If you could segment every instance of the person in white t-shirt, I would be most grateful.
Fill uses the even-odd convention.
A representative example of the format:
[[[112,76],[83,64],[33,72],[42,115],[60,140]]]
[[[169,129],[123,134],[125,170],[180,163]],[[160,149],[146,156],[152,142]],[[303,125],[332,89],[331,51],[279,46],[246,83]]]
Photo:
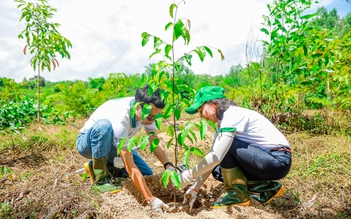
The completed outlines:
[[[210,151],[194,168],[179,174],[182,190],[188,185],[192,184],[186,192],[184,196],[183,204],[188,204],[190,211],[196,198],[198,191],[211,173],[218,180],[224,182],[226,189],[226,194],[218,201],[211,203],[210,208],[221,208],[234,205],[241,206],[248,206],[250,202],[249,192],[258,194],[251,196],[255,199],[264,204],[268,203],[274,198],[280,197],[284,193],[285,189],[284,185],[277,180],[281,179],[287,175],[290,170],[292,161],[292,157],[289,143],[282,133],[265,117],[256,111],[240,107],[233,101],[226,98],[224,94],[224,89],[217,86],[207,86],[201,88],[196,94],[192,105],[184,111],[190,114],[199,113],[201,117],[213,122],[217,124],[217,131],[214,142]]]
[[[128,143],[128,139],[135,135],[143,126],[149,137],[150,144],[157,137],[155,121],[155,116],[162,113],[165,106],[164,102],[160,97],[160,89],[158,89],[150,96],[148,93],[149,86],[145,85],[136,91],[135,97],[128,97],[109,100],[96,109],[81,129],[76,141],[76,146],[79,153],[84,157],[90,159],[84,166],[95,188],[101,192],[116,192],[119,188],[111,182],[111,174],[108,167],[113,166],[114,160],[117,156],[117,148],[121,140],[126,139],[119,156],[123,162],[125,168],[120,171],[128,174],[136,187],[142,194],[154,212],[161,212],[169,207],[163,201],[153,196],[147,185],[143,175],[152,175],[153,173],[151,169],[135,150],[129,152],[127,148]],[[165,169],[175,170],[172,163],[169,160],[165,152],[160,145],[153,151],[160,162],[164,165]],[[151,110],[147,114],[146,118],[142,121],[142,114],[144,104],[151,105]],[[139,101],[141,103],[136,109],[134,114],[131,112],[133,108]]]

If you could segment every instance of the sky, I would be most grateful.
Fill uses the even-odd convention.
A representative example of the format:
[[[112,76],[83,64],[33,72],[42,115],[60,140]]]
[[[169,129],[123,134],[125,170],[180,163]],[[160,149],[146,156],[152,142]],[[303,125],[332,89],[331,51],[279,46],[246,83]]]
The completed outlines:
[[[89,78],[108,77],[110,73],[125,73],[129,75],[145,72],[145,67],[162,59],[161,55],[148,59],[153,51],[151,40],[146,46],[142,47],[141,43],[142,39],[141,34],[147,32],[169,42],[171,32],[164,30],[165,25],[172,20],[169,15],[169,7],[174,0],[128,0],[124,1],[108,0],[99,1],[87,0],[48,0],[50,6],[59,10],[54,15],[52,21],[61,25],[58,30],[60,34],[70,40],[73,47],[68,50],[72,59],[63,59],[58,55],[59,68],[49,73],[46,69],[40,74],[48,81],[79,80],[88,81]],[[181,4],[178,10],[178,18],[188,18],[191,23],[190,33],[191,37],[190,45],[184,46],[184,41],[180,40],[175,47],[176,58],[198,46],[211,46],[213,53],[213,59],[208,55],[202,63],[195,55],[190,68],[195,74],[224,75],[229,73],[231,66],[240,65],[244,66],[248,61],[252,61],[259,56],[257,47],[247,57],[246,52],[246,46],[255,47],[255,41],[262,37],[260,31],[262,19],[262,15],[268,15],[267,4],[271,4],[274,0],[251,0],[239,1],[227,0],[211,1],[187,0],[185,4]],[[37,74],[30,65],[31,54],[23,55],[23,49],[26,44],[25,39],[18,39],[18,35],[25,29],[25,23],[20,21],[21,11],[13,0],[0,0],[0,77],[5,77],[13,79],[17,82],[21,82],[25,78],[30,78]],[[318,7],[325,7],[329,11],[335,7],[338,12],[339,16],[344,16],[351,11],[351,2],[347,4],[346,0],[320,0],[318,4],[313,4],[311,10],[316,11]],[[220,49],[226,57],[223,62],[215,49]]]

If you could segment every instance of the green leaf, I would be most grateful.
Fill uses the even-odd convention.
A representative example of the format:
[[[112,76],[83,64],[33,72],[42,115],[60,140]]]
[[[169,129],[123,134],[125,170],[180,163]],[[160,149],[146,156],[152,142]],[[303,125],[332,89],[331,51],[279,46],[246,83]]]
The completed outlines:
[[[269,35],[269,31],[265,28],[261,28],[261,30],[260,28],[261,32],[266,33],[264,34]]]
[[[142,37],[142,46],[145,46],[149,40],[151,36],[151,35],[145,32],[142,34],[143,39]]]
[[[142,102],[136,103],[134,102],[132,106],[130,111],[130,115],[131,117],[135,116],[135,113],[137,109],[141,103]]]
[[[188,163],[189,162],[190,150],[187,150],[184,155],[184,164],[187,166],[189,166]]]
[[[171,18],[174,18],[173,15],[174,14],[173,11],[176,6],[177,8],[177,5],[173,3],[172,5],[171,3],[169,10],[169,14]]]
[[[187,122],[183,130],[182,131],[183,135],[186,136],[187,136],[190,129],[193,125],[193,122]]]
[[[135,140],[134,136],[130,138],[128,142],[127,148],[129,152],[131,152],[134,146],[134,140]]]
[[[327,52],[324,57],[325,58],[325,62],[324,63],[326,67],[329,63],[329,56]]]
[[[142,120],[143,120],[150,114],[152,106],[148,104],[144,104],[142,108]]]
[[[157,49],[149,56],[149,60],[150,59],[155,55],[160,53],[161,51],[161,49]]]
[[[187,136],[186,134],[186,138],[193,144],[194,142],[192,136],[188,134]]]
[[[122,149],[127,138],[125,138],[127,137],[123,138],[119,141],[118,146],[117,155],[119,155],[121,150]]]
[[[159,74],[158,78],[158,82],[160,83],[164,80],[162,80],[166,73],[165,71],[161,71]],[[163,98],[164,98],[164,97],[160,97]],[[161,94],[159,95],[161,96]]]
[[[168,141],[167,145],[167,149],[168,149],[172,146],[174,138],[175,137],[173,137]]]
[[[206,120],[205,119],[201,119],[200,122],[200,131],[199,129],[200,133],[200,136],[201,140],[204,140],[206,136],[207,128],[207,124],[208,124]]]
[[[173,41],[177,40],[179,37],[183,35],[183,29],[184,25],[182,21],[181,20],[177,20],[179,21],[175,24],[174,29],[174,39]]]
[[[206,46],[204,46],[204,48],[211,57],[213,57],[212,50]]]
[[[168,43],[165,47],[165,55],[168,56],[169,56],[169,52],[172,50],[172,46],[169,44]]]
[[[156,114],[155,117],[155,123],[156,127],[160,130],[161,129],[162,121],[162,115],[160,114]]]
[[[183,103],[186,105],[186,108],[190,106],[191,105],[188,99],[182,98],[181,101]]]
[[[308,54],[308,50],[306,46],[307,45],[303,45],[304,55],[307,56]]]
[[[160,139],[156,138],[154,139],[153,139],[152,143],[151,141],[150,150],[152,152],[154,152],[157,148],[159,144],[159,140]]]
[[[189,131],[189,132],[192,136],[195,141],[197,142],[197,137],[194,131],[190,130]]]
[[[184,54],[184,57],[183,57],[189,66],[190,66],[193,64],[191,63],[192,55],[190,54]]]
[[[205,157],[204,153],[198,148],[195,147],[191,147],[190,150],[192,153],[203,158],[204,157]]]
[[[313,14],[309,14],[301,16],[301,19],[307,19],[307,20],[318,15],[320,13],[317,12]]]
[[[174,108],[174,114],[177,120],[179,120],[181,116],[181,110],[177,108]]]
[[[154,49],[158,48],[159,46],[163,44],[163,43],[160,39],[159,37],[154,37]]]
[[[184,30],[185,34],[185,39],[184,37],[185,41],[185,43],[187,46],[190,42],[190,38],[191,40],[190,34],[188,29],[186,29]]]
[[[182,136],[182,132],[181,131],[178,135],[177,140],[179,145],[182,146],[184,145],[184,141],[185,137]]]
[[[141,150],[145,150],[147,145],[149,144],[149,135],[144,135],[141,139],[140,144],[140,148]]]
[[[165,31],[166,31],[171,27],[174,25],[172,24],[174,23],[170,22],[165,26]]]
[[[162,173],[162,177],[161,179],[164,187],[166,188],[169,182],[170,176],[171,171],[167,170],[166,170]]]
[[[133,142],[135,146],[138,146],[140,140],[140,136],[134,136],[128,141],[133,141]]]
[[[170,105],[166,106],[163,112],[163,118],[167,119],[168,118],[172,115],[173,111],[173,109],[174,105],[172,104],[168,104]]]
[[[181,183],[180,185],[180,180],[178,174],[177,175],[176,171],[171,171],[170,176],[173,184],[179,189],[180,189]]]
[[[205,53],[204,53],[199,49],[195,49],[194,51],[198,56],[201,62],[203,62],[204,61]]]

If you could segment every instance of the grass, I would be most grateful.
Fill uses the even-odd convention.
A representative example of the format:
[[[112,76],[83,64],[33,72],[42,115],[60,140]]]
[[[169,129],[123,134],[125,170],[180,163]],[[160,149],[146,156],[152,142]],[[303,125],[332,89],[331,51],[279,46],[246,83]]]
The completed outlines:
[[[87,179],[82,175],[76,174],[69,178],[64,178],[63,176],[80,168],[85,160],[77,152],[75,148],[75,141],[79,128],[83,125],[83,121],[77,121],[76,123],[63,126],[57,126],[33,124],[22,133],[18,134],[3,133],[1,137],[0,148],[0,218],[40,218],[44,215],[48,218],[97,218],[105,218],[109,216],[104,213],[105,208],[100,195],[89,189],[90,185]],[[291,172],[281,181],[287,186],[287,192],[280,198],[275,200],[267,207],[261,207],[266,212],[277,212],[284,218],[291,218],[295,217],[304,218],[351,218],[351,153],[350,149],[351,141],[350,136],[344,135],[333,136],[329,135],[311,135],[305,132],[285,134],[292,146],[293,162]],[[153,168],[155,172],[162,172],[163,168],[154,156],[149,156],[145,150],[139,152]],[[205,152],[209,150],[212,142],[213,133],[209,133],[205,141],[200,142],[196,145]],[[161,142],[167,142],[169,137],[160,133]],[[174,145],[167,152],[170,158],[173,159]],[[200,157],[190,157],[191,165],[197,162]],[[179,150],[178,158],[182,161],[182,150]],[[119,211],[115,210],[119,214],[123,214]]]

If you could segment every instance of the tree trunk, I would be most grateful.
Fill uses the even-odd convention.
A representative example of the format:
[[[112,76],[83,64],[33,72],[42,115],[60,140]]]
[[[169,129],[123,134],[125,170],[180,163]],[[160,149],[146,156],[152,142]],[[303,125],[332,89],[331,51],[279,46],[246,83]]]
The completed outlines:
[[[37,84],[37,122],[40,123],[40,63],[38,66]]]

